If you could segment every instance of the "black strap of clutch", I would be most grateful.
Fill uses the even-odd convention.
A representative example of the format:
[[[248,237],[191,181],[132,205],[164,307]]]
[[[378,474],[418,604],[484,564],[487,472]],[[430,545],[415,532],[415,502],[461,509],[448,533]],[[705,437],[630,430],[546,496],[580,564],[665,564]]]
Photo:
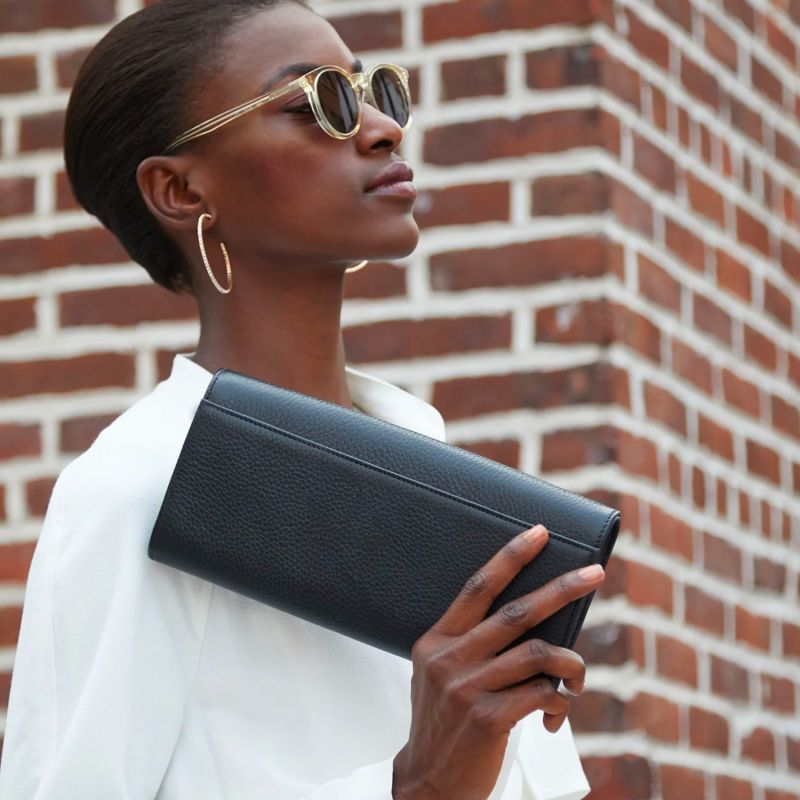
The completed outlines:
[[[412,644],[439,619],[470,577],[510,539],[538,522],[551,533],[547,546],[497,597],[489,613],[571,569],[608,561],[620,524],[620,512],[487,458],[383,420],[223,368],[216,373],[194,417],[169,484],[149,542],[148,553],[151,558],[379,648],[410,659]],[[592,593],[569,604],[505,648],[535,637],[571,649],[592,599]]]

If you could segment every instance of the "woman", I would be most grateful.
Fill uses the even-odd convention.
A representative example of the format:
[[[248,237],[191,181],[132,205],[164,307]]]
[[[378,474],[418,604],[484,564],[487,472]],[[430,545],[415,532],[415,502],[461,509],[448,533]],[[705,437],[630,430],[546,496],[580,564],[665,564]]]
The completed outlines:
[[[105,224],[158,283],[174,291],[191,291],[198,303],[202,333],[195,353],[176,355],[170,377],[116,419],[58,478],[32,562],[8,713],[0,795],[15,800],[218,800],[537,800],[584,797],[588,790],[565,718],[569,702],[539,672],[560,676],[573,694],[582,691],[585,667],[577,654],[541,643],[494,655],[519,633],[602,583],[602,569],[568,576],[485,620],[491,601],[547,541],[541,525],[521,535],[471,579],[440,621],[417,642],[411,663],[147,559],[147,540],[194,412],[214,372],[223,366],[444,439],[443,419],[433,407],[395,386],[346,366],[340,326],[343,278],[357,261],[407,256],[417,244],[410,168],[397,155],[407,121],[403,70],[376,72],[365,102],[347,102],[346,74],[361,68],[329,23],[296,0],[163,0],[120,22],[95,48],[81,70],[67,110],[65,154],[68,171],[78,201]],[[338,66],[308,95],[297,78],[325,65]],[[289,89],[264,101],[265,91]]]

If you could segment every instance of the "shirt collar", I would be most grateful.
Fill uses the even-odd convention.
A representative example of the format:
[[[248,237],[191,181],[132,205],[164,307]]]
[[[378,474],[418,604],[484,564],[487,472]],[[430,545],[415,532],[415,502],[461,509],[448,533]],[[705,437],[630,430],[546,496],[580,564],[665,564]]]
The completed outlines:
[[[401,388],[382,379],[346,365],[345,370],[348,387],[352,401],[358,409],[369,415],[446,442],[445,424],[440,412],[432,405]],[[164,382],[165,386],[186,391],[199,401],[206,390],[213,374],[190,358],[194,353],[179,353],[174,356],[171,374]]]

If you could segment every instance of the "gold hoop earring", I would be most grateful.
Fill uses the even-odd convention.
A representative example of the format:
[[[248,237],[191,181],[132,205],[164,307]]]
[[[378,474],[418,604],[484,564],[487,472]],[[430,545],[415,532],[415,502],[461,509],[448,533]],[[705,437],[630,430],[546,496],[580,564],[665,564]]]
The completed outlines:
[[[352,267],[345,270],[347,273],[351,273],[363,268],[368,262],[368,260],[365,260]]]
[[[224,257],[228,281],[228,287],[224,288],[218,283],[212,271],[207,255],[204,243],[202,224],[205,218],[212,219],[211,215],[207,213],[202,213],[199,218],[197,225],[197,232],[198,242],[203,262],[210,278],[213,284],[218,291],[223,294],[227,294],[232,290],[233,282],[231,265],[225,245],[220,241],[220,247]]]

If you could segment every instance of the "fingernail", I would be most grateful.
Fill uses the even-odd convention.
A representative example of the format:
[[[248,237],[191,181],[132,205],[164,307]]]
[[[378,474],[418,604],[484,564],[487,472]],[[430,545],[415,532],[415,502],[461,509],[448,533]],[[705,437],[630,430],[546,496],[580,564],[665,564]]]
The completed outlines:
[[[598,564],[593,564],[579,570],[577,574],[584,582],[592,582],[598,578],[603,574],[603,568]]]
[[[543,525],[539,524],[528,530],[523,533],[522,537],[526,542],[533,543],[538,543],[546,536],[547,532],[546,528]]]

